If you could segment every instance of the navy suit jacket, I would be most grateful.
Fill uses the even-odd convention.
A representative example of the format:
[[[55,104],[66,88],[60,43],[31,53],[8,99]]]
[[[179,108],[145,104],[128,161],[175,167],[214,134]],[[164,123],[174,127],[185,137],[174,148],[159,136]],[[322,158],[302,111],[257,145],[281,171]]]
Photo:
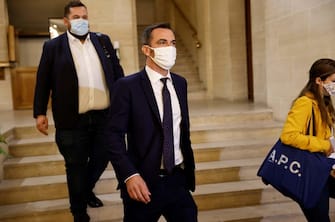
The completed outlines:
[[[79,116],[78,111],[79,107],[78,100],[78,79],[68,40],[67,34],[66,32],[56,38],[48,41],[44,43],[43,50],[37,73],[36,82],[34,101],[34,119],[39,115],[46,115],[49,98],[51,93],[53,115],[56,128],[69,129],[74,127]],[[98,54],[105,76],[107,87],[111,93],[113,83],[119,78],[124,76],[123,70],[120,65],[114,49],[108,36],[103,34],[90,32],[90,38]],[[103,44],[111,56],[108,58],[103,49]]]
[[[133,174],[139,173],[145,180],[149,188],[155,186],[158,176],[161,163],[163,136],[163,131],[158,108],[151,84],[146,72],[143,69],[141,72],[119,79],[115,85],[112,98],[111,111],[111,116],[109,119],[109,128],[106,133],[108,133],[107,137],[109,141],[109,151],[112,163],[121,189],[125,188],[124,180]],[[183,154],[187,189],[194,191],[195,187],[195,166],[193,152],[191,147],[189,119],[187,95],[187,83],[184,78],[175,74],[171,73],[172,81],[179,101],[181,112],[181,122],[180,126],[181,130],[180,141],[181,150]],[[127,138],[127,145],[125,142],[125,134]]]

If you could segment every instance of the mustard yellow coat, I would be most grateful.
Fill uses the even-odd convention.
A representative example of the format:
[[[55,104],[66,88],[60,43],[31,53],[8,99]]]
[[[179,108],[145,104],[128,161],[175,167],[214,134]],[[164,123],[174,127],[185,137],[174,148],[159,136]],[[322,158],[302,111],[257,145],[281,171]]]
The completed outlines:
[[[326,125],[322,124],[320,111],[318,106],[317,101],[310,97],[306,96],[302,96],[295,101],[290,111],[289,112],[281,134],[280,138],[283,143],[294,147],[313,152],[327,152],[330,148],[330,144],[329,137],[331,136],[331,132],[330,128]],[[314,111],[313,117],[315,126],[311,121],[310,130],[310,135],[305,135],[307,130],[309,121],[311,118],[312,110],[312,106]],[[313,127],[314,127],[316,135],[313,137]]]

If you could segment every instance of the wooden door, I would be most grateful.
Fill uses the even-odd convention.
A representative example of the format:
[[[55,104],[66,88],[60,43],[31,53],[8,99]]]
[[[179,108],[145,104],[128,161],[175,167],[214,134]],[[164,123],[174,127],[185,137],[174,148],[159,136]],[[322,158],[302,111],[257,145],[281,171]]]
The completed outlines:
[[[14,68],[11,70],[12,76],[12,85],[13,101],[14,109],[32,109],[33,105],[34,92],[35,86],[37,67],[16,67],[18,68]]]

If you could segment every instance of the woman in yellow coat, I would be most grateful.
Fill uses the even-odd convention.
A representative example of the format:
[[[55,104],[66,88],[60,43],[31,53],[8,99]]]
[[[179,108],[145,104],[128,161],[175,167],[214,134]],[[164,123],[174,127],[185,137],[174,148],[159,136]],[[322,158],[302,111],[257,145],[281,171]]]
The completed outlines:
[[[312,64],[309,73],[309,80],[307,84],[302,90],[298,98],[294,101],[290,111],[289,112],[280,137],[282,143],[313,152],[321,152],[328,156],[332,153],[334,148],[331,144],[333,127],[335,120],[335,113],[330,96],[335,94],[335,61],[331,59],[319,59]],[[323,191],[320,199],[316,207],[309,209],[305,209],[301,207],[307,220],[310,222],[329,222],[329,186],[326,186]]]

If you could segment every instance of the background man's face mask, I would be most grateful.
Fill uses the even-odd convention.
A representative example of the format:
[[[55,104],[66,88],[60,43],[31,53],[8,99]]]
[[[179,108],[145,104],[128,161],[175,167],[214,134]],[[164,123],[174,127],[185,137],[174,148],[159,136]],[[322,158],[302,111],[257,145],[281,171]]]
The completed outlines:
[[[79,18],[80,19],[76,19],[70,20],[71,26],[70,32],[74,34],[79,36],[83,36],[87,34],[89,30],[89,27],[88,20]]]
[[[330,96],[335,96],[335,82],[331,82],[329,83],[323,84],[323,86],[326,90]]]
[[[161,47],[157,48],[148,47],[154,51],[154,57],[150,57],[157,65],[166,70],[169,70],[174,66],[176,58],[176,48],[173,46],[169,46],[165,47]]]

